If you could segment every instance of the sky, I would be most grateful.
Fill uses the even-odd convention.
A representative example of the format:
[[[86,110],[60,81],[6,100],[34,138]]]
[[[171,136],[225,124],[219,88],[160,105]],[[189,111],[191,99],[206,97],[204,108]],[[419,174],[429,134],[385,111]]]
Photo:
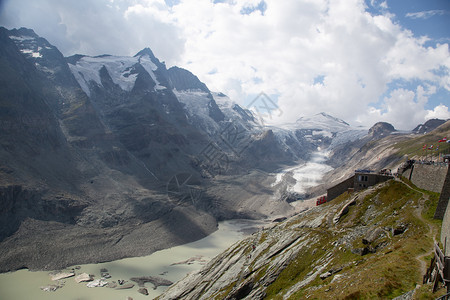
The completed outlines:
[[[450,119],[450,0],[196,0],[0,0],[0,25],[9,28],[28,27],[57,47],[66,56],[77,54],[95,55],[106,54],[125,56],[133,55],[148,46],[169,67],[174,65],[190,70],[213,91],[225,93],[234,101],[246,107],[263,91],[279,106],[279,112],[266,121],[275,124],[295,122],[298,118],[324,112],[344,120],[354,126],[370,126],[379,121],[389,122],[401,130],[409,130],[431,118]]]

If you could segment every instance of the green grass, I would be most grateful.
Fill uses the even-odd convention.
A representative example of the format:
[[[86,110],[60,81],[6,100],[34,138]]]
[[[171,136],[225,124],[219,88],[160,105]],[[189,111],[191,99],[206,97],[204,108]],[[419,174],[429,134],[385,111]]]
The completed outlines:
[[[450,138],[450,125],[443,125],[438,129],[428,134],[413,138],[397,143],[394,147],[399,155],[407,155],[411,157],[415,156],[422,157],[434,155],[436,157],[438,153],[443,153],[447,154],[450,153],[450,143],[438,143],[439,140],[446,136]],[[435,149],[439,145],[439,151],[429,150],[423,150],[424,145],[429,146],[433,144]]]
[[[442,224],[442,220],[434,219],[434,214],[436,210],[439,201],[440,193],[430,191],[419,188],[406,178],[401,176],[401,180],[415,189],[425,194],[427,199],[424,204],[424,209],[421,215],[426,219],[428,223],[432,224],[436,229],[436,236],[437,240],[440,235]]]
[[[428,235],[428,223],[436,231],[439,227],[439,222],[435,222],[430,218],[437,202],[438,194],[430,192],[425,192],[429,199],[425,204],[423,214],[426,223],[417,218],[416,208],[423,195],[411,189],[401,182],[392,181],[350,207],[349,213],[337,223],[336,230],[322,226],[314,231],[310,230],[310,234],[319,235],[316,241],[310,248],[300,252],[297,256],[268,288],[266,299],[282,299],[281,295],[298,282],[305,279],[307,274],[312,271],[316,263],[331,251],[333,255],[324,271],[337,267],[344,267],[339,273],[346,278],[342,281],[331,283],[333,276],[321,281],[318,277],[299,291],[292,295],[290,299],[391,299],[415,288],[417,284],[421,284],[422,276],[419,271],[420,262],[415,258],[432,251],[432,237]],[[350,246],[346,251],[342,251],[330,245],[334,241],[340,239],[346,231],[350,232],[355,226],[382,227],[393,227],[401,223],[408,224],[408,230],[403,234],[376,239],[373,246],[385,241],[387,245],[370,254],[361,257],[350,252]],[[339,209],[352,195],[347,194],[326,204],[331,208]],[[366,224],[362,221],[370,204],[380,214],[368,219]],[[431,299],[430,291],[424,287],[419,290],[422,299]],[[360,237],[353,241],[353,247],[364,247]]]
[[[429,264],[433,247],[433,238],[439,231],[441,223],[432,218],[439,194],[421,190],[405,180],[405,182],[391,181],[379,185],[373,192],[367,193],[365,197],[359,197],[355,205],[349,207],[349,211],[336,225],[328,222],[343,206],[349,200],[357,195],[345,193],[332,201],[290,220],[281,227],[276,226],[256,237],[254,241],[271,245],[259,256],[263,257],[278,240],[273,231],[282,230],[290,230],[301,237],[295,243],[306,243],[278,275],[265,290],[265,299],[281,299],[296,284],[306,279],[319,268],[327,264],[319,274],[332,269],[341,269],[339,272],[323,280],[317,276],[302,288],[291,295],[290,299],[391,299],[414,289],[418,284],[422,284],[421,263],[418,258],[423,257],[424,261]],[[251,275],[231,283],[213,295],[215,299],[223,299],[245,280],[251,279],[256,285],[266,276],[270,266],[269,261],[256,270],[253,263],[247,267]],[[372,230],[382,228],[385,232],[368,245],[363,244],[364,228]],[[430,285],[426,285],[417,290],[418,299],[432,299],[442,293],[431,294]],[[320,226],[316,228],[296,226],[302,221],[315,219],[323,214],[323,221]],[[370,247],[376,251],[363,256],[350,252],[355,248]],[[391,230],[400,224],[407,224],[407,231],[393,237]],[[229,251],[234,253],[243,247],[250,249],[250,243],[242,243]],[[418,215],[420,205],[423,205],[422,216]],[[333,281],[336,275],[342,276]]]
[[[316,234],[320,236],[319,240],[312,244],[308,250],[300,252],[297,256],[280,274],[275,281],[275,282],[270,285],[266,291],[266,299],[277,299],[279,292],[297,283],[302,278],[306,276],[312,269],[312,265],[325,254],[325,250],[321,250],[327,247],[330,236],[325,232],[317,231],[311,234]]]

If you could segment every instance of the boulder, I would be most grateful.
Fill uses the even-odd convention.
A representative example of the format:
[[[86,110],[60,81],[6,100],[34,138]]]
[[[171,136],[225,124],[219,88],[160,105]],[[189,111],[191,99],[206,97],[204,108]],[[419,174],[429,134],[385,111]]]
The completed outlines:
[[[362,240],[363,244],[369,244],[373,242],[377,239],[384,234],[384,229],[380,227],[377,228],[369,231],[368,231],[364,238]]]
[[[75,276],[75,273],[71,272],[60,272],[62,273],[58,273],[51,275],[51,280],[54,281],[55,281],[71,277]]]
[[[341,271],[342,269],[342,267],[335,267],[337,268],[332,268],[332,269],[320,275],[319,277],[323,280],[331,276],[332,275],[337,273]]]
[[[354,254],[356,254],[362,256],[363,256],[369,253],[370,252],[368,247],[363,247],[365,248],[355,248],[350,251]]]
[[[40,289],[44,291],[49,291],[53,292],[62,287],[61,285],[49,285],[45,286],[41,286]]]
[[[329,271],[328,271],[324,273],[319,276],[321,280],[322,279],[323,280],[331,276],[333,274]]]
[[[91,282],[88,282],[86,286],[90,288],[97,287],[103,287],[107,285],[108,283],[105,281],[101,279],[98,279]]]
[[[347,202],[338,213],[334,216],[333,221],[334,224],[338,223],[341,218],[349,212],[349,207],[356,204],[357,197],[354,197],[354,198]]]
[[[80,274],[76,276],[75,276],[74,280],[78,283],[83,282],[88,282],[93,280],[93,276],[89,274],[85,273],[82,273]]]
[[[160,277],[150,276],[143,276],[141,277],[136,277],[130,278],[130,280],[136,282],[140,287],[144,287],[144,285],[146,282],[150,282],[154,285],[154,289],[155,289],[159,286],[169,286],[173,284],[174,283],[166,279]]]
[[[144,295],[149,295],[147,288],[140,288],[139,287],[138,292]]]
[[[333,279],[332,279],[330,283],[334,283],[334,282],[342,280],[340,279],[345,277],[343,276],[345,275],[340,274],[336,274]]]
[[[407,230],[408,226],[407,224],[399,224],[401,225],[396,226],[398,227],[392,228],[392,234],[393,236],[397,235],[402,234]]]
[[[134,287],[134,284],[132,283],[125,283],[125,284],[117,286],[116,288],[117,290],[124,289],[129,289]]]

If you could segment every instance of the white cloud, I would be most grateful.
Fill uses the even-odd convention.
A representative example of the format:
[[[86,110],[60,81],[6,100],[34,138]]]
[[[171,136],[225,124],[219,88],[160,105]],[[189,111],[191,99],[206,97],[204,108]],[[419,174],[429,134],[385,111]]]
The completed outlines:
[[[407,13],[406,16],[407,17],[414,19],[427,19],[433,16],[438,15],[443,15],[448,13],[447,11],[443,10],[430,10],[426,11],[422,11],[413,13]]]
[[[149,45],[157,56],[169,65],[177,65],[190,70],[206,83],[211,90],[224,92],[238,102],[245,104],[244,100],[263,91],[267,94],[278,95],[278,104],[284,113],[275,122],[290,122],[302,116],[324,111],[353,123],[362,123],[369,126],[380,120],[391,122],[397,127],[407,129],[424,122],[428,115],[445,114],[446,105],[438,106],[433,110],[426,111],[428,99],[440,89],[450,91],[450,57],[448,43],[427,47],[427,37],[416,38],[413,33],[401,27],[390,12],[386,1],[371,1],[382,9],[383,15],[372,15],[366,11],[366,3],[362,0],[265,0],[265,11],[254,10],[248,14],[241,14],[243,8],[256,7],[261,0],[238,0],[221,2],[190,0],[173,1],[175,5],[167,6],[164,0],[80,1],[41,1],[6,0],[5,11],[1,16],[6,26],[26,26],[34,28],[40,34],[59,47],[66,55],[75,53],[131,55]],[[401,80],[412,84],[401,89],[389,90],[390,83]],[[323,82],[314,82],[317,77],[323,78]],[[33,13],[34,8],[41,14]]]
[[[370,107],[369,108],[368,112],[359,116],[357,121],[364,124],[364,120],[369,121],[373,124],[379,121],[384,121],[393,124],[396,129],[405,130],[410,130],[420,123],[424,123],[424,121],[433,118],[446,119],[450,119],[450,113],[447,106],[441,104],[437,106],[432,110],[425,109],[429,97],[433,95],[436,91],[436,87],[430,85],[425,87],[419,86],[417,87],[416,91],[413,91],[401,88],[393,90],[384,100],[380,108]]]
[[[426,38],[414,38],[412,33],[403,29],[391,19],[391,15],[372,16],[366,12],[363,1],[268,1],[264,16],[258,13],[245,16],[239,14],[243,2],[237,1],[232,4],[213,5],[207,2],[201,4],[183,0],[174,9],[178,24],[182,27],[187,38],[186,51],[179,64],[193,71],[213,89],[223,91],[237,100],[246,99],[248,94],[257,94],[261,91],[279,95],[278,103],[284,113],[276,122],[293,121],[303,115],[326,111],[350,122],[356,122],[359,117],[367,114],[369,104],[377,101],[385,92],[389,83],[396,79],[438,81],[443,87],[447,81],[449,52],[447,44],[433,48],[424,46]],[[403,111],[394,103],[389,103],[390,114],[379,114],[385,118],[389,116],[403,118],[401,122],[395,119],[391,121],[407,128],[415,126],[414,121],[425,117],[424,105],[420,105],[422,113],[413,118],[403,114],[395,114],[396,109]],[[324,76],[323,84],[314,84],[314,77]],[[437,75],[435,70],[444,70],[444,74]],[[414,101],[407,97],[404,101]],[[212,68],[218,71],[211,74]],[[205,14],[209,17],[201,19]]]
[[[157,56],[162,57],[166,60],[176,61],[184,50],[185,39],[180,35],[181,31],[172,22],[172,18],[163,0],[138,1],[130,0],[117,1],[103,0],[92,1],[88,0],[71,1],[67,0],[60,1],[44,0],[29,1],[25,0],[5,0],[0,15],[0,24],[10,28],[15,27],[26,27],[34,29],[37,34],[47,39],[66,55],[80,54],[95,55],[103,54],[124,55],[133,55],[143,48],[150,46]]]
[[[437,106],[432,110],[427,110],[426,119],[434,119],[434,118],[447,120],[450,119],[450,115],[449,108],[446,106],[442,104],[441,104]]]

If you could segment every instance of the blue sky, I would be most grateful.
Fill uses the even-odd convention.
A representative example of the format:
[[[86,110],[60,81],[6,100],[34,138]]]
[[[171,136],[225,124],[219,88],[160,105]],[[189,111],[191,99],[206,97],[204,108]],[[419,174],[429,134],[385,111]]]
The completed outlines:
[[[81,0],[75,1],[33,0],[2,0],[0,7],[0,25],[10,28],[25,26],[31,28],[54,44],[67,56],[79,53],[90,55],[108,54],[119,55],[133,55],[145,47],[150,47],[158,58],[169,67],[175,65],[188,69],[200,78],[211,90],[225,93],[234,101],[244,106],[262,92],[274,98],[283,114],[272,121],[277,124],[293,122],[301,117],[326,112],[356,126],[370,126],[379,121],[391,122],[397,129],[411,129],[431,118],[450,118],[450,31],[450,1],[446,0],[192,0]]]
[[[422,36],[430,38],[424,45],[428,47],[434,47],[438,44],[450,43],[450,1],[446,0],[398,0],[376,1],[366,0],[367,11],[373,14],[382,14],[388,12],[394,14],[393,18],[394,22],[398,22],[403,28],[409,30],[418,38]],[[424,108],[431,109],[440,104],[450,103],[450,92],[442,88],[437,90],[435,94],[430,97]],[[403,87],[407,89],[412,89],[421,83],[417,80],[408,81],[402,80],[397,80],[389,83],[389,88],[384,95],[388,95],[391,90],[396,87]],[[388,9],[379,6],[382,2],[386,2]]]
[[[411,31],[417,37],[426,36],[430,39],[424,45],[434,47],[438,44],[450,43],[450,1],[446,0],[387,0],[389,11],[395,14],[394,20],[399,23],[402,27]],[[425,108],[430,109],[441,103],[450,103],[450,97],[449,90],[439,89],[429,100]],[[366,1],[368,7],[368,11],[374,14],[381,14],[386,11],[378,6],[376,2]],[[398,81],[391,83],[391,87],[399,86],[403,86],[410,89],[419,84],[418,82],[413,82]]]
[[[403,27],[412,31],[417,36],[427,36],[431,39],[430,43],[448,43],[450,40],[450,1],[446,0],[391,0],[386,2],[395,16],[395,18]]]

